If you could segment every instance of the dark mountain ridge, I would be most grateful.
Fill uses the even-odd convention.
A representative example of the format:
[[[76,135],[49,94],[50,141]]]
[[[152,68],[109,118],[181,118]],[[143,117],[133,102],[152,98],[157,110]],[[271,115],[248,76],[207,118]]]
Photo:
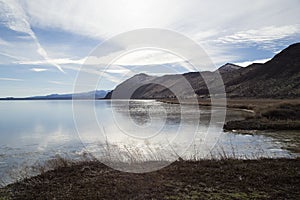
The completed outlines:
[[[242,67],[228,63],[220,67],[218,71],[222,77],[227,96],[231,98],[237,97],[266,98],[295,98],[300,97],[300,43],[291,45],[276,55],[270,60],[264,64],[254,63],[246,67]],[[138,74],[120,84],[111,92],[105,98],[111,98],[113,93],[113,98],[126,99],[126,98],[141,99],[175,98],[175,96],[179,96],[186,98],[192,97],[196,95],[199,97],[208,97],[211,95],[217,95],[218,88],[221,86],[216,83],[210,95],[203,77],[204,75],[207,82],[214,84],[217,77],[217,72],[203,71],[205,72],[191,72],[183,74],[167,75],[159,77],[151,76],[144,74]],[[190,90],[188,85],[184,82],[188,81],[188,82],[193,91]],[[176,95],[175,94],[171,91],[176,91]],[[132,94],[129,98],[128,94]]]

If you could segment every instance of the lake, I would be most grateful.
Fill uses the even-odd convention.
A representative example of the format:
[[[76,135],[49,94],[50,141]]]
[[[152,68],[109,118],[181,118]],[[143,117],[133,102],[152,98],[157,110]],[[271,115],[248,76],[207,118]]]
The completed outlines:
[[[74,114],[72,101],[64,100],[57,100],[47,101],[0,101],[0,177],[5,177],[10,173],[19,170],[25,166],[29,166],[52,158],[58,155],[69,158],[78,159],[87,152],[100,159],[109,157],[118,161],[127,161],[133,157],[143,160],[175,160],[178,156],[190,158],[206,158],[228,156],[241,158],[276,157],[291,157],[296,156],[284,148],[284,143],[264,134],[240,134],[232,132],[219,132],[207,140],[207,134],[214,134],[214,130],[219,131],[219,126],[209,125],[211,113],[219,110],[211,111],[209,107],[200,107],[200,118],[195,115],[194,107],[187,105],[168,104],[152,100],[140,100],[130,101],[128,105],[126,101],[109,101],[103,100],[95,101],[77,100]],[[243,118],[245,111],[227,110],[228,119],[236,119]],[[94,111],[88,114],[87,110]]]

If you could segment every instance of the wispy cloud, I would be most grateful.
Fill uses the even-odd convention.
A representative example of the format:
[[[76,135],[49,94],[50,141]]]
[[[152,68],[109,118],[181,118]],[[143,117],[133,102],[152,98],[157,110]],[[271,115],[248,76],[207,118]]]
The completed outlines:
[[[49,83],[59,85],[68,85],[69,86],[74,84],[71,84],[59,81],[48,81]]]
[[[23,79],[9,78],[5,78],[1,77],[3,78],[0,77],[0,81],[25,81]]]
[[[9,53],[0,52],[0,55],[11,58],[15,60],[19,60],[20,58],[20,57],[8,54]],[[26,58],[21,58],[24,59]]]
[[[175,63],[185,61],[181,58],[167,52],[162,51],[158,50],[152,50],[146,49],[144,50],[140,50],[127,53],[126,52],[126,51],[113,52],[105,56],[99,57],[92,56],[87,58],[84,64],[90,65],[101,64],[112,64],[121,66],[132,65],[153,65],[158,64]],[[115,58],[120,55],[123,55],[116,60]],[[113,60],[114,61],[113,63],[109,63]]]
[[[15,63],[27,65],[45,65],[50,63],[48,62],[50,62],[56,65],[74,64],[83,64],[83,63],[85,59],[86,58],[80,59],[63,58],[55,58],[57,59],[41,60],[27,60],[21,61],[23,60],[17,61]]]
[[[255,43],[263,45],[265,43],[276,42],[276,40],[279,40],[287,37],[292,36],[300,32],[300,26],[298,25],[288,25],[286,26],[272,26],[264,27],[257,29],[251,29],[234,33],[234,34],[218,38],[217,41],[227,44],[234,44],[239,43],[244,44],[251,43]]]
[[[234,63],[234,64],[245,67],[253,63],[264,63],[270,60],[272,58],[267,58],[265,59],[251,60],[242,62],[238,62]]]
[[[100,58],[96,57],[91,57],[86,61],[90,50],[99,43],[117,34],[140,28],[162,28],[176,31],[192,39],[202,46],[212,61],[217,67],[227,62],[232,62],[245,66],[253,62],[264,62],[270,57],[277,51],[300,39],[300,14],[299,10],[300,0],[290,0],[282,3],[282,0],[263,1],[259,0],[248,1],[230,0],[223,3],[216,1],[206,1],[192,0],[188,1],[176,0],[154,0],[144,1],[136,0],[115,2],[110,0],[88,0],[84,1],[77,0],[67,1],[55,0],[24,1],[10,0],[0,0],[0,30],[4,30],[0,40],[1,72],[2,77],[20,78],[13,73],[20,70],[31,78],[33,86],[41,87],[34,92],[43,91],[48,87],[48,81],[57,80],[68,83],[73,79],[74,71],[97,75],[107,82],[105,88],[112,88],[126,77],[142,71],[149,73],[156,71],[162,75],[164,71],[154,65],[166,65],[173,66],[174,70],[185,71],[191,70],[182,59],[164,52],[135,52],[122,57],[111,63],[108,62],[120,52],[113,52]],[[60,89],[69,90],[70,87],[59,86],[54,81],[50,91],[55,91]],[[68,74],[49,73],[52,69],[68,72]],[[2,87],[4,92],[11,82],[3,83]],[[112,64],[107,70],[107,64]],[[200,70],[215,70],[210,68]],[[32,71],[46,73],[32,73]],[[183,69],[177,66],[181,64]]]
[[[129,69],[122,66],[117,66],[115,65],[105,71],[106,73],[117,74],[126,74],[131,72],[132,70]]]
[[[77,71],[81,73],[87,73],[95,75],[99,75],[99,78],[102,77],[106,79],[106,81],[109,81],[115,83],[120,83],[120,82],[125,79],[120,79],[120,77],[115,76],[115,74],[125,74],[121,70],[126,70],[125,68],[120,66],[119,70],[119,72],[117,68],[111,76],[111,73],[103,68],[99,68],[98,66],[89,65],[87,68],[86,66],[82,68],[73,66],[64,66],[65,69],[68,69]],[[131,77],[129,76],[135,75],[130,71],[124,75],[127,77]],[[109,70],[113,70],[113,66],[112,68]]]
[[[36,41],[39,53],[46,61],[32,61],[41,64],[45,62],[51,63],[61,70],[60,64],[77,64],[82,61],[66,60],[54,58],[49,58],[46,51],[40,44],[36,36],[31,28],[31,24],[45,29],[49,28],[58,29],[102,40],[122,32],[140,28],[148,28],[150,27],[171,29],[187,35],[201,44],[206,43],[210,43],[207,50],[216,52],[214,44],[216,41],[224,45],[251,43],[271,46],[270,42],[278,40],[300,32],[298,19],[300,16],[297,8],[300,4],[296,1],[288,1],[283,5],[281,1],[276,0],[272,1],[260,1],[242,2],[233,0],[221,5],[217,2],[200,1],[154,0],[145,2],[135,1],[122,1],[117,3],[107,0],[100,1],[89,0],[83,3],[80,1],[64,1],[54,0],[50,3],[45,0],[41,0],[38,2],[28,1],[19,3],[12,1],[6,4],[7,9],[11,13],[8,21],[8,25],[11,29],[29,34]],[[226,56],[229,56],[225,48],[222,52],[220,49],[217,53],[211,54],[212,59],[215,63],[219,64],[224,61]],[[134,57],[129,63],[129,57],[126,64],[131,64],[142,62],[146,64],[147,60],[138,57]],[[171,10],[169,5],[173,5]],[[154,61],[160,59],[156,57]],[[150,64],[154,64],[152,60]]]
[[[0,46],[3,46],[1,45],[6,46],[10,46],[10,43],[0,38]]]
[[[96,0],[88,0],[83,3],[77,0],[60,2],[59,0],[52,0],[50,4],[48,0],[40,0],[39,2],[25,1],[27,14],[33,19],[32,22],[43,27],[54,27],[84,35],[102,39],[122,32],[139,28],[147,28],[151,27],[164,28],[169,28],[189,35],[195,38],[206,39],[214,35],[220,35],[224,30],[233,28],[240,31],[246,27],[253,29],[264,27],[268,24],[285,24],[288,19],[290,24],[300,23],[297,19],[299,2],[295,1],[290,1],[283,3],[279,0],[261,2],[261,1],[242,2],[237,0],[232,0],[224,4],[217,1],[203,1],[193,0],[189,1],[173,0],[154,0],[143,2],[138,0],[113,2],[109,0],[103,0],[100,2]]]
[[[63,72],[64,72],[60,66],[54,63],[49,62],[51,61],[46,51],[42,46],[39,41],[34,32],[32,31],[30,23],[28,21],[27,16],[19,2],[12,0],[8,1],[1,1],[0,4],[0,11],[5,14],[1,15],[1,19],[3,20],[5,25],[12,30],[28,34],[35,42],[37,46],[37,51],[48,63],[53,65],[58,69]]]
[[[42,68],[31,68],[30,71],[39,72],[43,72],[48,71],[48,69]]]

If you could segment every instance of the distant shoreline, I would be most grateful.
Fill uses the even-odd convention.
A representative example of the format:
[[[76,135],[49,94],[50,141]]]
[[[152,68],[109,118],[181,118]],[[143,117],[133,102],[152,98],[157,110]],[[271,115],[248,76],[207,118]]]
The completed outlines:
[[[110,99],[100,98],[95,99],[91,98],[0,98],[0,101],[15,101],[30,100],[34,100],[32,101],[37,100],[108,100]]]
[[[300,99],[227,99],[227,103],[226,107],[229,108],[238,109],[244,111],[250,112],[254,115],[248,117],[244,120],[240,120],[228,121],[224,126],[224,130],[232,131],[233,130],[300,130]],[[198,99],[199,106],[211,106],[211,102],[210,99]],[[175,104],[179,104],[178,100],[174,99],[161,99],[160,102]],[[188,99],[185,103],[185,104],[189,104]]]
[[[228,108],[241,110],[249,113],[249,117],[243,120],[228,121],[224,126],[224,130],[230,130],[228,131],[237,130],[300,130],[300,99],[258,99],[252,98],[248,99],[236,98],[228,98],[226,106]],[[112,100],[105,98],[95,98],[97,99],[89,98],[41,98],[35,97],[33,98],[0,98],[0,101],[57,101],[61,100],[65,101],[72,100],[82,100],[91,101]],[[178,99],[131,99],[134,100],[153,100],[164,103],[179,104]],[[211,99],[198,99],[198,106],[211,106]],[[187,105],[192,103],[188,98],[183,102],[179,102]],[[225,106],[223,105],[215,105],[218,106]]]

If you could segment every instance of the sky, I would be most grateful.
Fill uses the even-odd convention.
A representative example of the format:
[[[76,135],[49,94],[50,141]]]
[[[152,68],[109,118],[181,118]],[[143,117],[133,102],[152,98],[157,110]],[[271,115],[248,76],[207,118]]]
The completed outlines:
[[[183,1],[177,0],[150,0],[146,1],[134,0],[88,0],[82,1],[76,0],[64,1],[54,0],[48,1],[44,0],[34,1],[0,0],[0,97],[6,97],[10,96],[19,97],[60,93],[71,93],[74,89],[74,83],[79,72],[83,65],[88,65],[87,59],[93,50],[106,40],[124,32],[144,28],[154,28],[167,29],[184,35],[193,40],[203,48],[213,63],[210,70],[214,70],[226,63],[234,63],[245,67],[253,62],[265,62],[286,47],[300,41],[300,0],[251,0],[206,1],[196,0]],[[94,88],[109,90],[114,88],[117,84],[135,74],[143,72],[153,75],[161,75],[171,73],[183,73],[194,70],[185,64],[183,60],[171,54],[157,50],[142,50],[125,55],[113,63],[109,69],[97,68],[97,58],[84,72],[101,76],[101,82]],[[118,52],[112,52],[108,56],[112,57]]]

